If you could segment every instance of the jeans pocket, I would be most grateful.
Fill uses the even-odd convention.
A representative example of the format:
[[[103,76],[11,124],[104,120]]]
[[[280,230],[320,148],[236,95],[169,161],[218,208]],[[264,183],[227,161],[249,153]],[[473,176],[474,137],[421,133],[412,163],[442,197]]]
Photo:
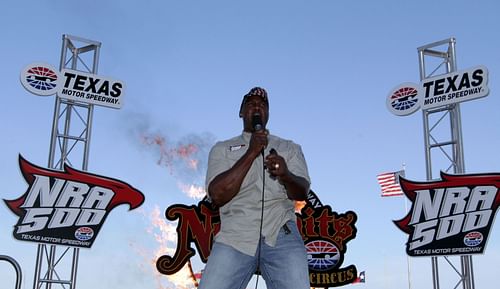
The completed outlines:
[[[283,225],[280,231],[280,235],[283,234],[283,237],[286,238],[293,238],[293,239],[302,243],[303,243],[303,240],[301,235],[299,231],[298,230],[297,225],[293,220],[289,220]]]

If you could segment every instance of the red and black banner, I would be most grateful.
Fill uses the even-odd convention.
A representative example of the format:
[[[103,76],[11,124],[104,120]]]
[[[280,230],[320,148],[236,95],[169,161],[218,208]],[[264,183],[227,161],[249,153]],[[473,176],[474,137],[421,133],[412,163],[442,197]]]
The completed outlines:
[[[13,234],[16,239],[24,241],[90,248],[95,240],[106,218],[111,210],[121,204],[128,204],[131,210],[140,206],[144,201],[144,195],[139,191],[128,184],[118,180],[77,170],[65,165],[63,171],[42,168],[30,163],[19,155],[19,163],[22,174],[29,186],[26,192],[16,200],[4,200],[10,210],[20,218],[14,228]]]
[[[357,231],[355,224],[357,220],[357,215],[351,211],[341,214],[332,211],[331,206],[324,206],[314,192],[310,191],[308,195],[308,201],[296,216],[298,228],[302,235],[308,253],[309,274],[311,287],[323,288],[336,287],[352,283],[357,277],[357,270],[355,266],[351,265],[341,268],[347,248],[346,243],[355,238]],[[219,212],[205,198],[196,205],[175,204],[167,208],[165,215],[169,221],[178,221],[177,228],[177,247],[174,256],[164,255],[157,260],[157,268],[160,273],[168,275],[174,274],[182,268],[197,251],[202,262],[206,264],[213,242],[213,238],[220,228],[220,221]]]
[[[406,245],[407,255],[414,256],[458,255],[479,254],[484,252],[496,211],[500,203],[500,173],[451,175],[441,172],[441,181],[419,182],[410,181],[400,177],[400,184],[405,194],[413,202],[410,211],[403,219],[394,222],[399,228],[408,235],[408,241]]]

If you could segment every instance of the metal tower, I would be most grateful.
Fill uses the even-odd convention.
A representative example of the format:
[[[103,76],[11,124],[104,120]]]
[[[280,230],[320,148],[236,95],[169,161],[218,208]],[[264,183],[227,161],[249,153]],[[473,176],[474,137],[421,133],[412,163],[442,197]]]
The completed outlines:
[[[433,180],[438,179],[440,170],[447,172],[452,172],[458,174],[465,173],[464,156],[460,111],[459,103],[423,110],[423,122],[426,166],[427,180]],[[455,48],[456,41],[454,37],[422,46],[418,48],[420,75],[421,81],[434,76],[453,72],[457,71]],[[442,257],[454,270],[458,275],[460,279],[454,288],[457,288],[461,282],[464,289],[474,289],[474,281],[471,255],[464,255],[460,257],[460,270],[453,264],[447,256]],[[439,282],[438,257],[431,257],[432,263],[433,285],[435,289],[439,289]]]
[[[79,167],[83,170],[87,171],[93,112],[93,105],[66,99],[56,95],[48,164],[49,168],[62,170],[65,163],[73,167]],[[45,284],[45,289],[51,289],[53,284],[57,284],[64,288],[75,289],[79,252],[79,248],[66,247],[53,245],[38,244],[33,289],[39,289]],[[61,55],[59,69],[69,69],[97,74],[100,47],[102,43],[68,35],[63,35]]]

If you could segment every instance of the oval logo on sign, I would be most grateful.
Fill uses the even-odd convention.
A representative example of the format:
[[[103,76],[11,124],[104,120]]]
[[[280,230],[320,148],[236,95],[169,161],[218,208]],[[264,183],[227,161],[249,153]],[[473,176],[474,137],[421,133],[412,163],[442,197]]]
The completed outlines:
[[[335,267],[339,263],[340,257],[339,251],[337,247],[329,241],[322,240],[310,241],[306,245],[308,263],[309,267],[319,271],[326,271]]]
[[[419,109],[421,105],[421,98],[418,93],[420,88],[417,84],[407,82],[400,85],[391,90],[387,98],[386,103],[388,109],[394,114],[399,116],[403,116],[408,115],[413,113]]]
[[[465,235],[464,240],[464,244],[469,247],[473,247],[477,246],[482,243],[483,239],[483,236],[481,232],[473,231],[475,232],[470,232]]]
[[[60,78],[57,70],[53,66],[43,63],[32,63],[24,68],[21,73],[20,78],[22,85],[30,92],[37,95],[46,96],[55,94],[60,81]]]
[[[81,241],[85,241],[89,240],[94,236],[94,232],[92,228],[88,227],[79,227],[75,232],[75,238]]]

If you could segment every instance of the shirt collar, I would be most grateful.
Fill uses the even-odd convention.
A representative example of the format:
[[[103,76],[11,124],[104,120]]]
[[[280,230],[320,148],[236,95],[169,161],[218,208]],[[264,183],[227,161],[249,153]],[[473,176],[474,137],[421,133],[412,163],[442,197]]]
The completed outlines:
[[[249,143],[251,138],[252,133],[244,131],[243,131],[241,136],[245,142]]]

